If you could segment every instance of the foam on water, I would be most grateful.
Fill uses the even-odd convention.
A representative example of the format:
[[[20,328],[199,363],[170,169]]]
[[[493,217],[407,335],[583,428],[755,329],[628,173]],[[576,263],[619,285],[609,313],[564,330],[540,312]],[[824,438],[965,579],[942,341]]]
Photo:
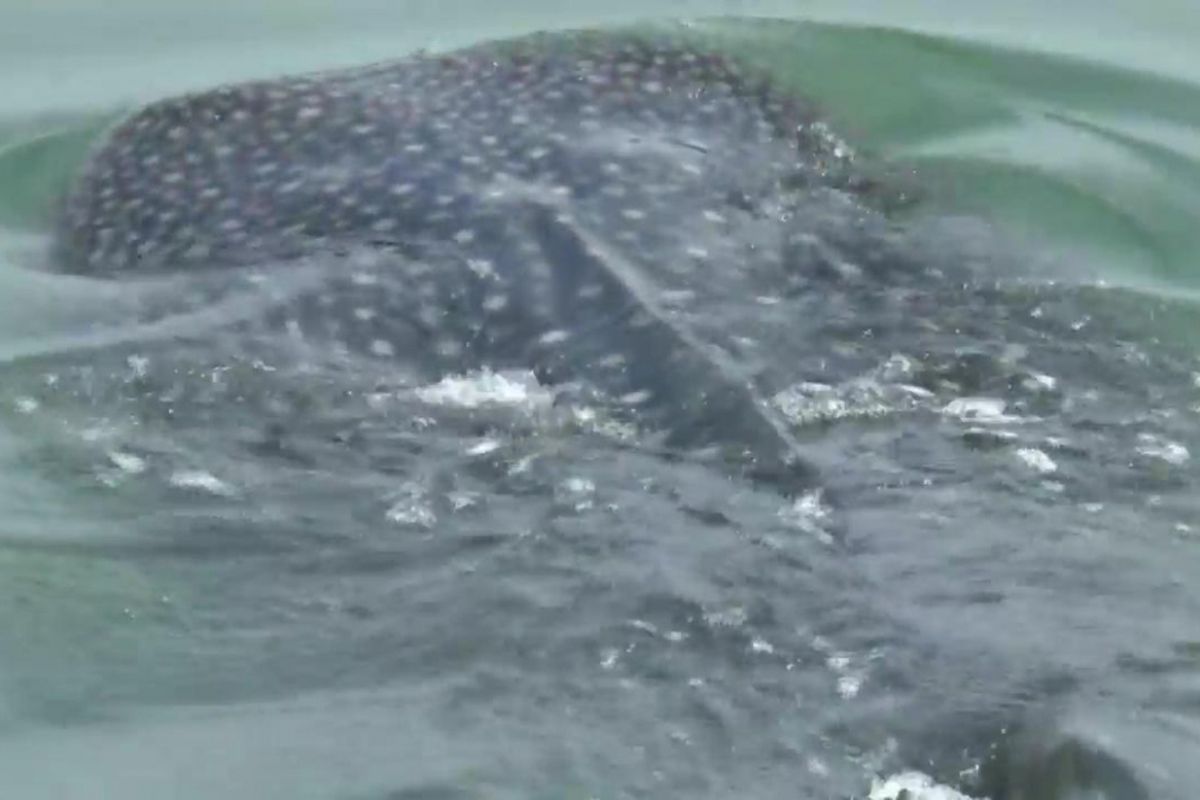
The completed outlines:
[[[1024,464],[1036,472],[1043,475],[1053,474],[1058,468],[1054,461],[1042,450],[1035,448],[1018,448],[1015,452],[1016,457]]]
[[[527,371],[494,372],[486,368],[473,373],[447,376],[432,384],[416,388],[412,391],[418,399],[431,404],[462,408],[476,408],[488,405],[512,406],[531,411],[547,408],[553,401],[554,393],[541,386],[534,375]]]
[[[972,798],[950,787],[937,783],[929,776],[919,772],[905,772],[874,780],[867,800],[987,800],[984,798]]]

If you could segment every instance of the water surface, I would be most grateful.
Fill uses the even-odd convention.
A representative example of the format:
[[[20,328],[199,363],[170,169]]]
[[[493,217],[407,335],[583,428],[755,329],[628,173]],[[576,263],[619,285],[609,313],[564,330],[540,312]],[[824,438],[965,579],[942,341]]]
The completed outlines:
[[[1023,783],[1055,797],[1095,779],[1113,796],[1187,796],[1195,771],[1200,552],[1196,495],[1200,371],[1194,298],[1200,182],[1200,90],[1185,54],[1195,12],[1166,3],[1111,12],[983,6],[972,20],[881,4],[808,10],[823,23],[709,19],[661,24],[751,61],[819,104],[866,165],[915,189],[888,250],[899,267],[762,298],[753,317],[717,319],[776,331],[759,357],[776,367],[775,403],[823,470],[825,489],[793,499],[697,463],[664,460],[600,410],[565,411],[525,375],[478,373],[417,385],[378,362],[232,358],[229,349],[175,337],[190,321],[109,333],[159,288],[46,274],[48,211],[97,133],[131,103],[224,80],[365,61],[548,27],[622,21],[646,11],[613,5],[600,17],[539,8],[474,15],[420,3],[402,20],[367,4],[333,17],[313,4],[180,10],[79,4],[8,12],[28,33],[7,51],[0,125],[0,352],[4,357],[0,390],[0,781],[18,797],[865,797],[875,780],[917,769],[970,795],[1016,796]],[[662,16],[779,14],[779,8],[665,3]],[[1033,743],[1010,769],[993,766],[1015,729]],[[832,241],[845,232],[837,217],[816,232]]]

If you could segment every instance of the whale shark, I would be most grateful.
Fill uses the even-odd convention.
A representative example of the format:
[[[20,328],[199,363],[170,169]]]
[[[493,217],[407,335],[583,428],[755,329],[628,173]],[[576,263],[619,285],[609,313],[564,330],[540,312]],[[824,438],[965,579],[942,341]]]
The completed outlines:
[[[1013,651],[1008,633],[1029,617],[1028,565],[1095,572],[1067,543],[1080,531],[1122,542],[1127,522],[1182,520],[1187,458],[1195,353],[1146,347],[1144,319],[1169,308],[1044,280],[1040,261],[943,219],[909,229],[872,206],[864,165],[808,101],[736,59],[677,39],[553,34],[338,71],[225,86],[152,103],[120,119],[97,142],[61,205],[52,264],[103,306],[149,288],[150,302],[112,309],[154,319],[221,307],[177,340],[174,326],[90,358],[64,347],[4,373],[18,423],[71,444],[38,451],[38,465],[113,487],[121,535],[144,532],[155,553],[195,555],[202,607],[230,638],[181,637],[180,658],[241,688],[287,692],[402,678],[424,695],[433,660],[465,687],[479,666],[580,697],[600,686],[593,670],[564,685],[560,655],[617,670],[628,718],[610,734],[634,741],[675,711],[623,686],[625,676],[688,687],[746,713],[716,727],[751,736],[729,785],[778,768],[783,787],[808,774],[829,795],[828,774],[778,753],[835,753],[808,763],[838,765],[843,741],[856,782],[867,752],[927,768],[942,781],[984,767],[981,797],[1032,791],[1072,767],[1071,786],[1118,794],[1156,783],[1096,736],[1092,717],[1027,718],[1027,707],[1055,700],[1105,652],[1124,653],[1124,641],[1062,636]],[[505,416],[424,400],[462,372],[527,369],[557,394],[634,422],[634,447],[568,447]],[[1172,721],[1106,719],[1099,729],[1156,743]],[[703,713],[693,758],[708,761],[733,752]],[[272,645],[243,677],[227,657],[268,630]],[[542,753],[545,739],[522,705],[512,749]],[[122,661],[112,694],[146,697],[145,679]],[[1046,631],[1078,632],[1077,618],[1050,596]],[[655,470],[658,454],[705,457],[701,469]],[[781,698],[797,698],[819,713],[784,714],[777,728]],[[581,751],[594,752],[592,719],[579,714]],[[529,647],[513,647],[514,625],[540,632]],[[917,779],[882,782],[901,791],[938,791]],[[329,628],[335,602],[355,628]],[[514,735],[506,724],[485,730],[489,744]],[[89,516],[80,548],[100,548]],[[646,792],[639,755],[628,784]],[[835,707],[808,703],[836,686]],[[691,679],[704,670],[719,677],[702,690]],[[710,459],[745,480],[734,489]],[[39,507],[31,540],[49,527]]]
[[[55,239],[55,264],[61,271],[109,279],[183,273],[263,279],[316,264],[323,278],[240,325],[375,358],[412,364],[432,377],[473,369],[527,367],[545,383],[594,389],[673,449],[720,454],[745,470],[807,485],[814,478],[789,427],[766,400],[745,351],[763,304],[729,302],[775,293],[796,270],[792,219],[798,196],[844,195],[851,155],[806,102],[728,56],[658,39],[558,35],[473,47],[442,55],[420,54],[378,65],[226,86],[151,103],[118,122],[93,149],[65,200]]]

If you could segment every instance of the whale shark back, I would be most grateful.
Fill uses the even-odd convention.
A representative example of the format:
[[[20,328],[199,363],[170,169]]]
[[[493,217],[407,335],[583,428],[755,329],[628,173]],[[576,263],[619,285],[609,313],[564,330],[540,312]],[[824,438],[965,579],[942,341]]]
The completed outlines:
[[[692,448],[726,445],[754,465],[794,463],[798,449],[735,356],[737,335],[721,311],[782,283],[787,186],[828,184],[845,154],[803,104],[721,56],[642,40],[565,39],[517,46],[486,45],[440,57],[423,56],[361,69],[229,87],[154,103],[120,123],[96,149],[65,202],[58,240],[58,265],[64,270],[102,276],[317,262],[329,266],[323,284],[280,305],[255,324],[376,357],[408,359],[434,375],[485,366],[528,366],[553,383],[583,381],[665,434],[668,445]]]

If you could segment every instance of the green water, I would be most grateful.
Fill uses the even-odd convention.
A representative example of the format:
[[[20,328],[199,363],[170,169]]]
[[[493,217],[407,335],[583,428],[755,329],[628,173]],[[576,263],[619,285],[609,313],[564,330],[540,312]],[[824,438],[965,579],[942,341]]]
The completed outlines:
[[[890,4],[884,9],[830,11],[815,6],[800,17],[852,17],[856,24],[781,29],[768,21],[726,26],[720,37],[793,81],[798,89],[821,102],[838,128],[863,149],[920,168],[923,180],[952,185],[958,202],[982,205],[1016,226],[1091,258],[1099,274],[1128,283],[1192,288],[1195,278],[1198,155],[1196,87],[1179,50],[1200,25],[1190,8],[1129,10],[1129,18],[1088,9],[1088,33],[1068,24],[1072,14],[1060,9],[1041,17],[1034,8],[1000,14],[982,7],[957,22]],[[449,11],[436,4],[418,4],[402,12],[383,6],[333,12],[318,5],[211,8],[193,18],[157,6],[93,7],[30,9],[7,25],[5,106],[0,109],[0,175],[6,187],[0,206],[5,227],[35,224],[62,185],[89,138],[89,115],[165,94],[225,81],[383,59],[421,47],[440,49],[527,30],[640,18],[645,12],[615,4],[600,15],[567,10]],[[666,11],[684,16],[723,10],[773,14],[779,6],[676,3]],[[698,33],[712,32],[704,18],[690,24]],[[121,28],[135,20],[142,37]]]
[[[900,3],[609,2],[599,9],[565,3],[217,2],[200,5],[66,1],[7,4],[0,12],[0,350],[8,359],[77,328],[78,319],[121,314],[120,291],[37,275],[50,212],[93,139],[116,114],[143,100],[231,80],[365,62],[535,30],[645,19],[752,60],[821,106],[833,127],[880,173],[903,181],[932,208],[984,215],[1075,280],[1127,289],[1098,301],[1093,317],[1130,319],[1120,343],[1185,363],[1200,332],[1200,61],[1190,54],[1200,35],[1200,7],[1179,1],[1144,4]],[[62,441],[109,436],[82,413],[47,414],[20,406],[4,410],[0,445],[0,798],[285,797],[337,798],[518,796],[537,780],[496,784],[497,767],[544,776],[545,797],[593,797],[681,796],[681,772],[696,771],[695,796],[811,796],[831,770],[829,791],[865,792],[880,752],[863,754],[860,767],[842,773],[820,738],[787,718],[837,716],[837,699],[725,710],[721,680],[799,693],[776,672],[711,674],[712,706],[728,714],[710,735],[680,723],[675,741],[732,754],[724,763],[653,747],[630,756],[611,714],[653,728],[657,700],[643,684],[602,683],[601,698],[580,699],[575,726],[550,735],[536,728],[545,708],[582,694],[592,672],[562,655],[564,684],[505,701],[478,719],[467,712],[477,687],[457,687],[452,665],[506,634],[483,629],[476,644],[433,645],[421,670],[382,645],[390,628],[469,628],[475,621],[463,610],[438,618],[439,593],[356,627],[356,607],[403,594],[412,578],[375,591],[375,567],[349,566],[311,586],[295,577],[309,568],[290,548],[286,566],[225,557],[243,544],[225,538],[147,547],[145,533],[188,519],[206,533],[204,503],[165,515],[119,475],[61,457]],[[1196,715],[1184,713],[1167,735],[1129,724],[1132,700],[1194,709],[1200,678],[1197,641],[1195,478],[1188,465],[1160,464],[1091,531],[1074,517],[1039,516],[1045,497],[1014,499],[1010,518],[1071,533],[1079,573],[1040,575],[1035,564],[991,572],[949,539],[933,544],[913,529],[881,540],[861,571],[894,590],[897,615],[969,661],[994,644],[1014,666],[986,665],[979,675],[1011,674],[1061,647],[1064,680],[1118,698],[1117,722],[1080,723],[1088,735],[1121,743],[1115,755],[1186,797],[1185,755],[1196,742]],[[729,531],[708,531],[655,557],[703,563],[721,589],[704,588],[716,606],[733,606],[761,563],[731,548]],[[942,592],[943,556],[977,581],[1030,579],[1004,611],[954,601],[927,609],[922,598]],[[1200,389],[1148,368],[1160,406],[1147,409],[1196,442]],[[641,568],[600,549],[593,554],[617,586]],[[992,504],[981,502],[990,544],[1014,531]],[[394,663],[415,678],[378,687],[361,677]],[[918,507],[935,516],[972,502],[948,496]],[[715,624],[712,648],[748,646]],[[963,679],[959,697],[973,692],[971,671],[959,665],[943,673]],[[763,592],[803,592],[771,574]],[[664,671],[702,670],[712,666],[699,656]],[[542,618],[534,614],[507,632],[518,640]],[[419,774],[429,794],[394,789]],[[556,550],[546,556],[564,573],[576,567]],[[446,713],[438,692],[465,696]],[[545,754],[532,754],[546,736],[561,736]],[[520,508],[495,513],[521,527]],[[862,633],[860,655],[866,661],[873,635]],[[471,573],[468,560],[438,567]],[[597,634],[589,652],[613,645]],[[813,617],[832,613],[811,599]]]

